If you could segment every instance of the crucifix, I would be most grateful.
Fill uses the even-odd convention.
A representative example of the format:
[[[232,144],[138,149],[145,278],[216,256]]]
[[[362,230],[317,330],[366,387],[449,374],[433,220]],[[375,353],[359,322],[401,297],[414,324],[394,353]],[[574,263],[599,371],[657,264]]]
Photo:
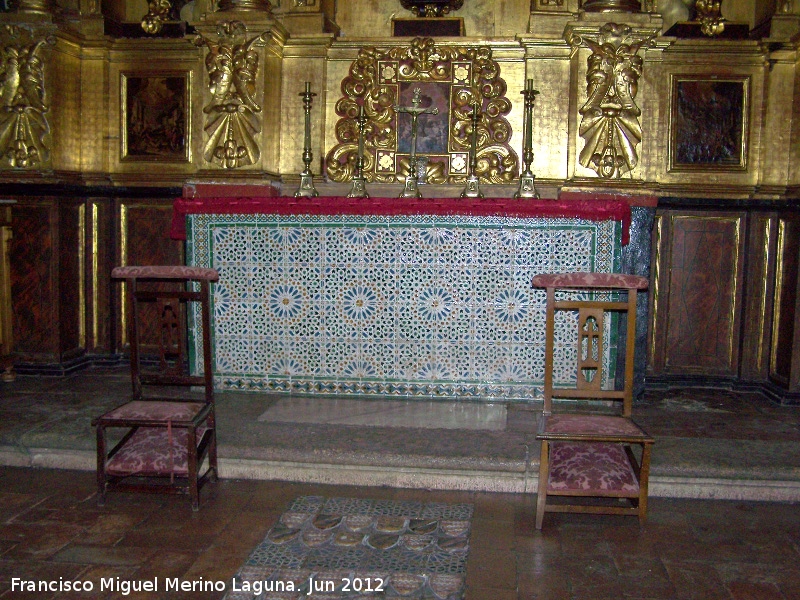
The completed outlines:
[[[437,107],[427,108],[421,108],[421,89],[415,87],[410,107],[402,107],[394,104],[393,109],[398,113],[408,113],[411,117],[411,147],[409,159],[409,172],[405,179],[405,186],[399,197],[412,197],[421,198],[417,183],[417,167],[416,146],[418,133],[417,122],[420,115],[427,114],[437,115],[439,111]]]

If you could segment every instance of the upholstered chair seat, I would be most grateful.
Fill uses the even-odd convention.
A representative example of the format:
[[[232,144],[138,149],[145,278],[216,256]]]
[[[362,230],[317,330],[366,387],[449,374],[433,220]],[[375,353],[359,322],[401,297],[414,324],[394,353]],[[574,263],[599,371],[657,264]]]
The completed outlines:
[[[112,476],[169,477],[189,477],[189,430],[184,427],[168,427],[141,427],[136,430],[126,443],[106,464],[106,474]],[[201,440],[207,429],[204,425],[196,430],[195,448],[198,440]]]
[[[647,279],[632,275],[588,273],[539,274],[533,278],[533,286],[546,288],[544,407],[536,438],[541,442],[537,500],[536,527],[541,530],[545,512],[569,512],[636,515],[643,524],[646,518],[650,456],[653,439],[631,419],[633,383],[637,293],[647,288]],[[556,311],[569,312],[577,326],[574,373],[574,385],[565,384],[555,385],[555,365]],[[617,338],[616,351],[624,356],[623,374],[610,373],[605,345]],[[625,335],[617,335],[611,328],[625,324]],[[568,315],[559,321],[562,327],[571,321]],[[620,405],[616,414],[608,414],[612,405]],[[552,496],[562,496],[561,502],[551,502]],[[567,406],[571,407],[570,412],[555,412]],[[571,369],[561,366],[561,377]],[[554,398],[562,399],[562,403],[553,403]]]
[[[97,433],[97,460],[98,504],[104,505],[108,491],[163,492],[189,495],[194,510],[199,509],[199,493],[204,484],[217,478],[216,430],[212,365],[210,284],[218,279],[218,273],[212,269],[176,266],[127,266],[114,269],[111,277],[125,281],[126,307],[133,393],[131,399],[92,421]],[[194,345],[195,352],[201,352],[200,373],[191,372],[189,323],[201,343]],[[108,437],[117,439],[109,448]],[[143,361],[142,357],[145,352],[153,354]]]
[[[636,474],[622,445],[609,442],[552,442],[550,446],[550,459],[551,465],[547,487],[548,493],[591,492],[598,496],[607,496],[618,497],[620,492],[638,496],[640,489]]]

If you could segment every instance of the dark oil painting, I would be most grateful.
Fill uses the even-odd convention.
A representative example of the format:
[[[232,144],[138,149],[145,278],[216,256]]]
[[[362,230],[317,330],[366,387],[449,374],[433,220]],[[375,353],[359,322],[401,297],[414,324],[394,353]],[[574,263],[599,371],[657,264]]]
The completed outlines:
[[[187,124],[188,92],[187,88],[188,74],[177,75],[123,76],[124,125],[123,144],[123,158],[131,160],[169,160],[184,161],[188,160]]]
[[[415,88],[420,88],[421,92],[420,108],[426,109],[438,108],[439,113],[435,115],[428,113],[419,115],[417,122],[417,136],[416,153],[421,154],[444,154],[448,152],[450,83],[412,82],[401,82],[399,88],[399,107],[411,107]],[[410,153],[411,147],[411,115],[400,112],[398,116],[398,132],[397,151],[401,153]]]
[[[676,81],[675,100],[673,111],[673,145],[672,166],[685,166],[743,168],[745,164],[745,97],[745,81],[704,80],[680,80]]]

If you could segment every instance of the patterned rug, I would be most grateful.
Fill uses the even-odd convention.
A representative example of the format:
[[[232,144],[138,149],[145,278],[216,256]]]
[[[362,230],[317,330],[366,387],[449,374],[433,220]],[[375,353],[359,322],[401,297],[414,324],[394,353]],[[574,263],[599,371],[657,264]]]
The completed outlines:
[[[463,597],[473,506],[469,504],[424,503],[420,502],[303,496],[296,498],[234,577],[232,588],[226,595],[226,600],[290,600],[307,599],[388,598],[457,600]]]

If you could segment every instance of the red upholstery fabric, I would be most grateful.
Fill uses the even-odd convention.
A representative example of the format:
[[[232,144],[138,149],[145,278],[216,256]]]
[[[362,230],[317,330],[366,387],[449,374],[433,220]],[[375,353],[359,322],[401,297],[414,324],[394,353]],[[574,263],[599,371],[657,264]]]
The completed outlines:
[[[635,275],[580,272],[576,273],[557,273],[539,274],[533,277],[532,284],[536,287],[553,287],[569,289],[576,288],[623,288],[643,290],[648,288],[648,279]]]
[[[115,420],[137,420],[182,421],[189,421],[203,409],[205,404],[196,402],[143,401],[131,401],[116,408],[104,415],[102,419],[107,422]]]
[[[179,199],[174,202],[170,236],[174,239],[186,240],[186,214],[246,214],[339,215],[448,215],[565,218],[579,218],[596,221],[615,220],[622,222],[622,245],[628,245],[631,221],[631,206],[626,200],[595,200],[588,197],[581,200],[551,200],[495,198],[478,199],[460,198],[395,198],[299,197],[248,197],[244,198],[223,198]]]
[[[624,417],[601,415],[567,414],[555,414],[547,417],[545,429],[547,433],[606,435],[633,436],[644,436],[644,432],[632,421]]]
[[[108,461],[106,471],[109,475],[118,476],[144,475],[151,476],[163,476],[173,474],[177,476],[188,476],[188,454],[187,450],[188,430],[184,428],[148,427],[140,427],[118,452]],[[200,426],[197,430],[198,443],[206,428]]]
[[[624,448],[620,444],[597,442],[553,442],[550,446],[551,467],[548,484],[548,492],[583,491],[591,491],[597,496],[614,496],[620,493],[637,495],[639,491],[639,484]]]
[[[169,266],[127,266],[117,267],[112,270],[111,278],[120,279],[138,278],[147,279],[169,279],[218,281],[219,275],[215,269],[197,267],[174,265]]]

